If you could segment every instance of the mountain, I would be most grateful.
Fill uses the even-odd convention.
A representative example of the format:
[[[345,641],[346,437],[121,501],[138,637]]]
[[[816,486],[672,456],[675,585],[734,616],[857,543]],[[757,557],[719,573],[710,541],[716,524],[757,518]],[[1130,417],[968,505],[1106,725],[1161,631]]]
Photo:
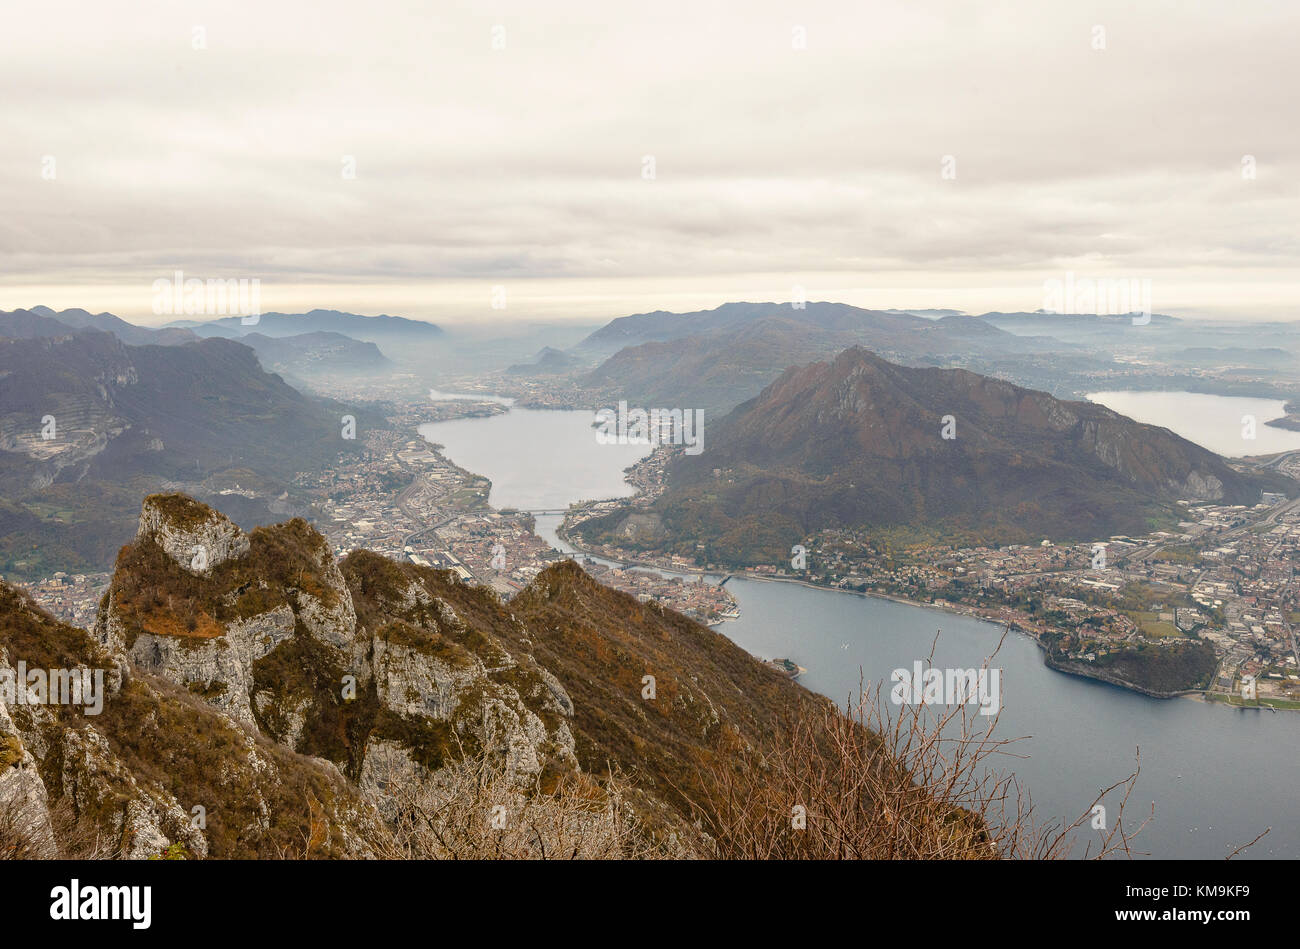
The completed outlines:
[[[643,343],[622,349],[580,378],[581,384],[604,395],[609,405],[621,399],[642,407],[680,407],[704,410],[707,419],[718,418],[758,392],[791,365],[814,360],[853,344],[848,334],[830,332],[776,316],[746,324],[734,331]]]
[[[581,344],[588,351],[625,343],[624,347],[579,380],[607,403],[623,399],[636,406],[702,409],[708,417],[719,417],[758,393],[790,366],[825,358],[859,343],[901,363],[928,365],[961,365],[990,372],[1000,369],[1007,357],[1018,354],[1055,353],[1063,348],[1057,341],[1013,336],[972,317],[950,314],[937,319],[864,310],[842,304],[809,303],[804,311],[777,304],[731,304],[698,314],[650,314],[616,319]]]
[[[58,570],[106,570],[115,551],[130,535],[129,497],[170,482],[197,484],[214,477],[257,495],[258,501],[230,495],[243,517],[266,516],[294,473],[336,459],[340,451],[354,450],[358,442],[341,439],[340,418],[348,409],[307,397],[261,367],[253,350],[236,342],[214,338],[175,346],[128,346],[108,333],[80,331],[67,336],[0,340],[0,537],[0,571],[29,577]]]
[[[238,459],[278,475],[292,475],[306,459],[338,448],[339,422],[320,405],[262,369],[252,349],[230,340],[210,339],[172,347],[126,345],[106,334],[77,334],[59,339],[0,340],[0,447],[5,453],[0,469],[0,484],[9,490],[88,477],[121,477],[144,471],[177,478],[197,468],[207,470]],[[43,416],[54,418],[53,438],[42,438]]]
[[[711,310],[682,313],[659,311],[616,318],[587,337],[578,345],[578,349],[609,352],[651,341],[660,342],[736,329],[746,324],[770,318],[784,319],[825,330],[837,331],[870,329],[883,334],[893,334],[912,330],[929,321],[903,314],[866,310],[840,303],[808,302],[800,309],[790,304],[737,302],[724,304]]]
[[[28,338],[65,335],[73,330],[94,330],[112,334],[125,343],[132,345],[175,345],[196,340],[197,336],[189,330],[181,328],[152,329],[131,324],[109,313],[92,314],[82,309],[70,309],[58,312],[44,306],[38,306],[27,309],[0,313],[0,335],[16,338]]]
[[[329,332],[379,344],[420,343],[436,342],[445,334],[441,328],[428,322],[387,315],[366,316],[332,310],[315,309],[304,314],[264,313],[253,323],[244,323],[244,317],[234,316],[205,321],[180,321],[171,325],[188,328],[201,337],[218,336],[236,338],[252,333],[270,337],[294,336],[311,333]]]
[[[51,317],[36,313],[32,310],[20,309],[7,312],[0,312],[0,336],[18,339],[65,336],[75,332],[73,328]]]
[[[357,551],[336,563],[324,538],[299,519],[245,533],[220,514],[182,494],[146,497],[135,537],[121,552],[91,635],[56,622],[11,588],[0,583],[0,673],[22,662],[33,668],[107,669],[101,714],[58,706],[0,705],[0,802],[23,801],[36,852],[53,856],[94,832],[112,853],[141,857],[178,844],[193,857],[410,855],[412,795],[427,795],[485,825],[487,801],[519,814],[531,796],[583,826],[579,840],[608,836],[626,823],[640,853],[707,855],[709,843],[693,821],[708,794],[700,783],[715,761],[757,752],[795,727],[834,714],[831,704],[756,660],[723,636],[676,614],[600,585],[571,561],[553,564],[507,605],[490,590],[461,583],[453,574]],[[938,806],[942,818],[915,833],[938,833],[952,846],[960,812]],[[790,805],[783,799],[773,815],[788,837]],[[892,767],[850,722],[881,771]],[[187,818],[196,801],[207,808],[205,829]],[[71,837],[58,815],[75,813],[81,832]],[[550,823],[531,828],[538,838],[556,832]],[[500,857],[503,835],[485,835]],[[447,840],[423,843],[446,856]]]
[[[937,320],[901,311],[876,311],[833,302],[808,302],[799,308],[791,304],[738,302],[724,304],[714,309],[687,313],[659,311],[614,319],[584,339],[577,347],[583,350],[614,352],[625,347],[653,341],[663,341],[735,331],[747,325],[771,319],[785,320],[825,331],[856,334],[865,344],[869,338],[881,349],[908,348],[922,353],[927,345],[955,333],[996,338],[1007,345],[1023,350],[1029,346],[1025,339],[1012,334],[986,333],[987,323],[952,311],[924,311],[939,316]]]
[[[1021,336],[1049,336],[1070,344],[1092,346],[1110,351],[1122,349],[1126,344],[1148,344],[1158,338],[1167,341],[1176,334],[1181,337],[1202,331],[1200,326],[1167,315],[1154,313],[1148,317],[1130,314],[1054,313],[1042,311],[1028,312],[995,312],[980,314],[976,319],[1010,334]]]
[[[583,361],[550,346],[546,346],[538,352],[531,363],[517,364],[511,366],[505,371],[510,375],[552,375],[567,372],[583,365]]]
[[[667,491],[647,510],[623,510],[586,522],[580,530],[590,539],[697,554],[702,546],[716,562],[779,563],[788,557],[789,547],[821,529],[877,530],[904,527],[937,535],[997,542],[1036,542],[1044,538],[1087,541],[1122,533],[1142,533],[1175,520],[1178,498],[1256,504],[1264,487],[1298,493],[1296,483],[1239,473],[1218,456],[1164,429],[1135,422],[1094,403],[1069,402],[968,371],[903,367],[856,346],[829,361],[793,368],[703,434],[703,454],[677,457],[667,471]],[[955,437],[942,437],[947,423]]]
[[[303,376],[319,373],[366,373],[384,370],[392,365],[374,343],[357,340],[339,333],[320,331],[285,337],[272,337],[257,333],[251,333],[238,337],[238,341],[254,350],[263,366],[273,371]]]

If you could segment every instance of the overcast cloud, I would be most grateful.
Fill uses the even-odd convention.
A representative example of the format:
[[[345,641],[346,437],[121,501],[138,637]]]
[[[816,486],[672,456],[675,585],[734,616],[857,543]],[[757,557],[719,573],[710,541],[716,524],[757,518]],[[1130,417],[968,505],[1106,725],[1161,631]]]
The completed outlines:
[[[1044,280],[1065,274],[1150,278],[1158,311],[1299,318],[1300,127],[1296,120],[1300,3],[1028,3],[686,2],[215,2],[56,0],[8,7],[0,40],[0,306],[83,306],[153,323],[151,281],[181,268],[187,276],[260,278],[265,310],[326,306],[456,321],[501,318],[489,308],[491,286],[505,285],[513,315],[596,318],[661,307],[693,309],[733,299],[787,299],[797,283],[812,297],[877,306],[1040,307]],[[955,159],[956,179],[941,178],[943,156]],[[1243,177],[1243,156],[1252,156],[1258,175]],[[343,176],[344,156],[355,157],[355,179]],[[654,156],[655,178],[642,177],[645,156]]]

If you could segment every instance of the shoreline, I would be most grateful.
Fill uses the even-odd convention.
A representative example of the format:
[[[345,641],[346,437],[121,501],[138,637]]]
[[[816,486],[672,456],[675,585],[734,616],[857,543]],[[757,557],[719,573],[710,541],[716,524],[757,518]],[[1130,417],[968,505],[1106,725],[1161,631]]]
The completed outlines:
[[[1039,638],[1009,624],[1000,624],[975,612],[949,604],[941,605],[916,601],[894,595],[838,589],[789,577],[765,577],[745,574],[746,578],[795,583],[809,588],[886,600],[905,605],[969,617],[1002,627],[1034,643],[1042,653],[1043,664],[1052,671],[1103,683],[1157,699],[1187,699],[1234,708],[1268,708],[1274,711],[1296,711],[1300,710],[1261,705],[1248,706],[1234,705],[1229,701],[1212,698],[1219,693],[1213,693],[1206,689],[1193,689],[1170,691],[1154,690],[1119,677],[1085,667],[1069,661],[1053,660],[1049,651]]]
[[[1119,677],[1053,660],[1041,640],[1020,628],[991,619],[969,609],[948,603],[923,602],[891,594],[842,589],[793,577],[763,575],[744,570],[726,571],[688,571],[662,567],[641,561],[624,561],[591,551],[575,543],[562,533],[562,523],[556,535],[580,554],[628,566],[636,566],[703,577],[725,574],[734,577],[765,582],[788,583],[811,589],[866,598],[883,600],[911,607],[931,610],[951,615],[961,615],[1003,628],[1032,642],[1041,651],[1044,666],[1057,673],[1095,681],[1157,699],[1185,699],[1232,708],[1261,709],[1267,708],[1273,711],[1300,711],[1268,705],[1242,706],[1210,697],[1216,694],[1204,689],[1193,689],[1168,692],[1150,689]],[[725,618],[707,625],[711,628],[720,626],[731,618]]]

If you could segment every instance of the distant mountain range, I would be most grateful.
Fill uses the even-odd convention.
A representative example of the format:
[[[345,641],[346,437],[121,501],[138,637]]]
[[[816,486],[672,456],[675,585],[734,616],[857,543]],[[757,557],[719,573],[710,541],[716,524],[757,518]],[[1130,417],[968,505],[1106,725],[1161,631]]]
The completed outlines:
[[[252,348],[231,340],[209,339],[169,346],[124,344],[114,333],[83,331],[25,339],[0,338],[0,549],[0,573],[37,576],[55,569],[103,569],[130,532],[129,497],[166,482],[197,483],[225,471],[227,484],[255,491],[260,502],[231,495],[232,509],[244,518],[269,516],[268,499],[280,494],[294,473],[328,461],[359,443],[341,438],[341,414],[354,410],[309,398],[262,368]]]
[[[270,337],[280,337],[319,332],[331,332],[378,344],[407,342],[424,343],[438,341],[445,333],[436,325],[428,322],[387,315],[367,316],[332,310],[315,309],[303,314],[264,313],[253,323],[245,323],[243,317],[233,316],[204,321],[175,321],[170,326],[186,328],[203,337],[214,336],[241,337],[251,332]]]
[[[1169,361],[1192,367],[1213,366],[1217,367],[1274,368],[1297,368],[1297,354],[1300,350],[1300,339],[1296,351],[1273,347],[1248,348],[1244,347],[1191,347],[1170,353]]]
[[[374,373],[393,365],[373,342],[361,341],[335,332],[317,331],[292,336],[272,337],[257,333],[250,333],[238,338],[239,342],[253,349],[264,367],[274,371],[309,376],[319,373]]]
[[[82,309],[70,309],[57,312],[46,306],[36,306],[29,309],[20,309],[8,312],[0,311],[0,336],[18,338],[51,337],[65,335],[70,331],[93,330],[110,333],[129,345],[175,345],[196,340],[197,335],[188,329],[178,328],[152,329],[131,324],[109,313],[92,314]]]
[[[946,338],[951,334],[998,341],[1021,350],[1041,349],[1060,342],[1052,338],[1052,329],[1070,326],[1108,326],[1131,325],[1131,317],[1094,316],[1090,314],[992,313],[975,316],[948,309],[872,310],[835,302],[779,303],[727,303],[710,310],[681,313],[659,311],[616,318],[588,336],[575,347],[581,350],[612,352],[645,342],[670,340],[736,330],[746,325],[774,318],[787,320],[828,331],[867,334],[878,348],[916,348],[920,341]],[[1034,331],[1047,337],[1036,342],[1025,338],[1033,334],[1017,332],[996,332],[1003,324],[1016,330],[1032,323]],[[1173,318],[1157,314],[1151,317],[1152,323],[1169,324],[1179,322]]]
[[[697,555],[716,562],[779,563],[788,559],[791,545],[822,529],[919,529],[968,540],[1033,543],[1043,539],[1083,541],[1143,532],[1176,519],[1176,499],[1257,503],[1264,488],[1295,494],[1300,487],[1288,479],[1241,474],[1216,455],[1164,429],[1137,423],[1095,403],[1060,401],[1048,395],[963,370],[903,367],[856,346],[831,360],[788,369],[762,393],[705,430],[703,454],[679,457],[668,469],[668,489],[649,511],[621,511],[586,523],[581,531],[587,538]]]
[[[902,363],[925,365],[960,365],[991,372],[1009,356],[1050,354],[1072,349],[1051,338],[1015,336],[972,316],[948,315],[933,319],[903,313],[865,310],[843,304],[811,302],[799,310],[786,303],[729,303],[713,310],[684,314],[658,312],[615,319],[579,343],[578,352],[618,351],[578,381],[609,398],[626,398],[631,404],[701,409],[710,415],[720,415],[753,396],[789,366],[827,357],[856,344]]]
[[[332,330],[306,328],[323,324],[345,325],[354,333],[387,336],[395,345],[405,342],[397,337],[405,333],[423,339],[439,338],[441,331],[431,325],[392,317],[364,317],[330,311],[314,311],[310,314],[273,319],[265,327],[261,323],[245,325],[236,317],[207,323],[195,322],[156,329],[137,326],[108,313],[92,314],[79,309],[56,312],[47,307],[41,306],[0,314],[0,335],[12,338],[57,337],[88,330],[108,333],[130,345],[177,345],[210,337],[235,339],[254,350],[265,367],[292,377],[308,378],[321,373],[375,373],[393,365],[373,342]],[[401,323],[380,323],[381,319]],[[288,334],[284,330],[299,330]]]
[[[724,304],[711,310],[682,313],[659,311],[616,318],[580,342],[577,349],[610,352],[647,342],[659,342],[736,330],[748,324],[775,318],[830,332],[873,333],[880,339],[902,343],[910,341],[912,334],[929,332],[937,321],[895,311],[875,311],[834,302],[808,302],[801,306],[790,304],[737,302]],[[954,316],[947,319],[968,321],[974,318]]]
[[[1088,392],[1114,387],[1294,399],[1300,387],[1294,368],[1300,355],[1300,336],[1292,323],[1193,322],[1154,312],[1147,316],[1045,312],[990,312],[975,316],[949,309],[869,310],[838,303],[810,302],[804,305],[744,302],[686,314],[658,311],[617,318],[587,336],[569,352],[581,358],[603,360],[592,372],[573,376],[587,390],[593,407],[624,399],[633,405],[702,409],[711,416],[721,415],[753,396],[789,366],[830,357],[852,345],[861,345],[901,365],[964,368],[1068,399],[1082,399]]]
[[[1055,313],[1044,311],[990,311],[977,317],[992,325],[1004,327],[1031,326],[1034,331],[1059,330],[1066,326],[1096,328],[1121,329],[1127,327],[1140,327],[1153,324],[1157,325],[1172,326],[1182,322],[1176,318],[1163,314],[1153,313],[1148,316],[1141,314]]]
[[[902,309],[891,308],[883,311],[892,314],[905,314],[930,318],[939,318],[949,316],[963,316],[970,315],[960,310],[940,308]]]

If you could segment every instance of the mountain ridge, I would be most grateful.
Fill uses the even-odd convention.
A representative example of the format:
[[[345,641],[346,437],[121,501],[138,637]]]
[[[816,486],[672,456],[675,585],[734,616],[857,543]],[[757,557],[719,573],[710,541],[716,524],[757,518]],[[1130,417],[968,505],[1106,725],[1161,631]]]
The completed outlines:
[[[303,313],[292,314],[273,311],[260,314],[253,322],[245,322],[246,317],[230,316],[204,321],[177,321],[167,325],[189,329],[200,336],[240,336],[253,332],[272,337],[294,336],[312,332],[334,332],[365,342],[382,343],[405,339],[409,341],[432,342],[445,337],[445,330],[431,322],[384,314],[368,316],[341,311],[317,308]]]
[[[970,316],[949,314],[938,319],[863,309],[836,303],[809,303],[801,310],[786,304],[745,304],[732,304],[695,314],[652,314],[615,319],[578,346],[578,352],[596,352],[613,347],[617,350],[578,381],[595,392],[641,405],[664,405],[703,409],[709,416],[720,416],[756,394],[789,366],[829,357],[853,345],[863,345],[893,360],[911,365],[960,365],[990,371],[1001,368],[1008,357],[1044,355],[1074,348],[1048,338],[1011,334]]]
[[[108,312],[92,314],[83,309],[75,308],[57,312],[43,305],[6,312],[0,311],[0,335],[21,338],[65,335],[69,332],[94,331],[109,333],[129,345],[177,345],[200,338],[188,329],[178,328],[148,328],[129,323]]]

